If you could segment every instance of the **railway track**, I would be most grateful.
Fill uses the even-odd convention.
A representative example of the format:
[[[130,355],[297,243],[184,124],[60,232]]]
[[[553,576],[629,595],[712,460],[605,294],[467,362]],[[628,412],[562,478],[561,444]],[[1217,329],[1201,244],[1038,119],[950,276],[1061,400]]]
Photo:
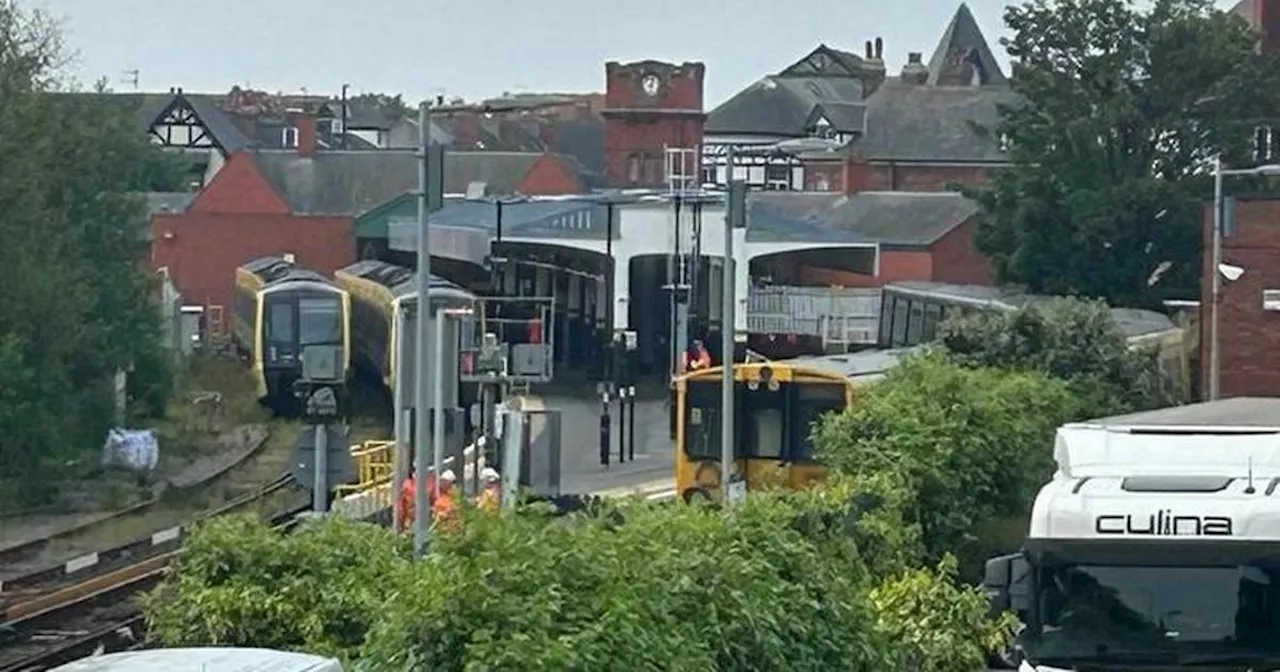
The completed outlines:
[[[24,589],[10,591],[11,581],[0,596],[11,595],[16,599],[6,607],[0,620],[0,672],[32,672],[46,669],[101,651],[118,651],[141,646],[143,623],[135,597],[159,584],[167,567],[178,556],[188,525],[161,533],[94,554],[108,560],[94,563],[88,573],[62,571],[66,565],[30,573],[19,580]],[[271,521],[278,526],[290,526],[309,506],[298,502],[308,499],[290,487],[291,479],[285,476],[249,496],[245,496],[201,517],[205,518],[247,510],[256,505],[278,504]]]
[[[0,549],[0,582],[6,581],[14,574],[33,570],[49,563],[51,558],[75,557],[92,551],[113,540],[101,538],[110,531],[131,523],[158,522],[153,529],[179,524],[199,513],[180,503],[167,502],[158,496],[113,513],[107,513],[76,526],[48,536]],[[214,488],[230,488],[239,491],[235,484],[237,474],[249,468],[254,461],[263,458],[270,432],[265,425],[244,425],[234,431],[249,431],[249,448],[238,455],[233,461],[222,466],[207,480],[202,483],[191,484],[191,493],[198,498],[200,492],[210,491]]]

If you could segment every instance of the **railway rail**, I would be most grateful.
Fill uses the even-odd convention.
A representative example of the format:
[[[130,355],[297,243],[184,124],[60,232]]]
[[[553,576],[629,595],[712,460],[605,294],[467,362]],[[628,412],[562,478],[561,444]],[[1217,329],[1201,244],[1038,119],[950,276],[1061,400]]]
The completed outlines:
[[[36,594],[6,607],[0,620],[0,672],[32,672],[57,666],[99,651],[120,651],[142,645],[142,620],[134,597],[160,584],[166,569],[180,553],[186,525],[94,554],[108,561],[89,565],[98,569],[89,574],[59,572],[71,563],[24,575],[27,595]],[[235,512],[289,490],[291,479],[285,476],[253,493],[206,514],[201,519]],[[295,503],[282,513],[273,516],[272,522],[278,526],[290,527],[309,506]]]

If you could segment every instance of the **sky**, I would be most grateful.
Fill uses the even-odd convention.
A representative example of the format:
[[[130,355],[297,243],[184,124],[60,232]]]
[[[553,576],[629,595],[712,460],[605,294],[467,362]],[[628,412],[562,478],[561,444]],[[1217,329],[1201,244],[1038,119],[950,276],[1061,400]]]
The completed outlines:
[[[218,0],[209,4],[184,0],[18,0],[25,7],[43,9],[62,21],[66,42],[77,54],[72,73],[86,86],[105,76],[115,91],[134,90],[132,70],[138,71],[138,91],[164,91],[177,86],[191,92],[221,93],[236,85],[269,91],[337,94],[345,82],[352,92],[400,93],[409,103],[441,94],[475,100],[517,92],[583,92],[604,90],[604,62],[652,59],[674,62],[700,61],[706,64],[705,102],[708,109],[760,78],[788,66],[821,43],[862,54],[865,40],[882,37],[887,70],[895,73],[914,50],[928,58],[960,3],[956,0],[806,0],[795,5],[775,0],[544,0],[538,3],[519,0],[358,0]],[[998,56],[1008,65],[998,41],[1005,32],[1001,15],[1007,0],[968,0],[968,5]]]

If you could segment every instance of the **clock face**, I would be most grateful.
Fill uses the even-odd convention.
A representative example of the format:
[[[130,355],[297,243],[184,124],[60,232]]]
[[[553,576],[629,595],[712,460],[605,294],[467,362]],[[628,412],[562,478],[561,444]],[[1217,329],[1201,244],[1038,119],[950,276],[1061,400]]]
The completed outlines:
[[[642,88],[646,95],[651,96],[656,96],[660,88],[660,80],[656,75],[651,74],[644,76],[641,82]]]

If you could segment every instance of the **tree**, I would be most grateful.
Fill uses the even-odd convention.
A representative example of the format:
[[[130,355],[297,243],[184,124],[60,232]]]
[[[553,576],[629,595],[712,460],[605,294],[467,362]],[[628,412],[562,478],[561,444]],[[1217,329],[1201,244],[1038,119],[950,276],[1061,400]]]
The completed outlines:
[[[1104,302],[1061,298],[1042,306],[1031,306],[1008,313],[982,313],[943,322],[938,340],[954,361],[971,366],[1037,371],[1067,382],[1079,404],[1080,419],[1106,416],[1173,405],[1177,402],[1176,387],[1162,374],[1156,351],[1144,348],[1132,350]]]
[[[1051,476],[1053,436],[1058,425],[1078,415],[1078,404],[1064,383],[1037,372],[965,367],[947,360],[943,353],[931,352],[905,359],[881,381],[866,390],[852,407],[840,414],[828,416],[815,427],[814,440],[820,457],[833,471],[865,478],[895,478],[907,494],[906,521],[920,525],[926,560],[933,563],[954,552],[961,560],[961,577],[972,579],[989,549],[985,544],[1006,545],[1015,539],[986,539],[974,532],[1012,517],[1025,534],[1025,517],[1038,489]]]
[[[410,561],[406,541],[376,527],[336,520],[308,524],[286,537],[246,518],[214,519],[197,529],[164,584],[145,605],[150,632],[166,646],[227,645],[280,647],[333,654],[365,670],[565,670],[642,669],[691,670],[899,670],[906,661],[943,655],[937,646],[908,647],[902,643],[929,628],[931,642],[945,642],[955,660],[979,659],[984,641],[1001,636],[974,592],[951,587],[946,571],[915,573],[900,565],[880,577],[863,560],[865,546],[876,546],[876,562],[887,562],[913,539],[887,490],[842,479],[835,486],[814,492],[759,494],[728,513],[699,505],[659,506],[644,502],[624,503],[600,515],[575,514],[552,519],[532,509],[493,517],[467,510],[461,532],[438,536],[427,561]],[[923,592],[920,604],[948,607],[947,615],[927,621],[905,612],[900,580]],[[892,613],[876,614],[871,594]]]
[[[1006,9],[1005,20],[1014,37],[1003,42],[1015,63],[1012,84],[1021,101],[1003,110],[1000,131],[1007,140],[1014,165],[998,174],[988,189],[970,191],[985,210],[976,243],[991,259],[999,281],[1026,284],[1032,292],[1106,298],[1113,305],[1145,307],[1167,298],[1198,297],[1203,204],[1210,196],[1209,163],[1219,151],[1229,164],[1246,165],[1255,127],[1276,109],[1280,80],[1280,58],[1254,52],[1255,37],[1241,18],[1216,10],[1210,0],[1158,0],[1145,12],[1125,0],[1032,0]],[[1167,261],[1168,272],[1156,272]]]
[[[0,233],[6,251],[0,271],[0,391],[0,475],[23,498],[51,495],[49,478],[83,472],[81,457],[99,449],[112,415],[109,380],[116,370],[140,363],[135,382],[139,388],[163,387],[169,372],[151,364],[159,361],[158,315],[151,297],[150,277],[142,270],[146,247],[142,232],[146,222],[141,202],[131,193],[174,187],[173,161],[149,144],[119,100],[106,95],[58,93],[55,89],[63,53],[57,27],[37,12],[26,13],[12,0],[0,0],[0,157]]]

